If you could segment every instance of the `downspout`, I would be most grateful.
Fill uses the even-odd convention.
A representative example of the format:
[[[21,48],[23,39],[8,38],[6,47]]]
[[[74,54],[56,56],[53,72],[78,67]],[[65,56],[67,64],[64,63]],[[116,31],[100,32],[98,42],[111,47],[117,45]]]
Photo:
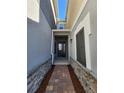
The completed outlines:
[[[52,63],[53,65],[54,59],[54,41],[53,32],[52,30],[52,34],[51,43],[51,51]]]

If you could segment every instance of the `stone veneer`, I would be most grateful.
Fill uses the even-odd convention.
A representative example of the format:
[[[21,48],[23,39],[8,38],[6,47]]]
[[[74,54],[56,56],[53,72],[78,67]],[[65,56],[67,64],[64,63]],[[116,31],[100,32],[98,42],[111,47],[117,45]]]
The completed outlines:
[[[86,93],[97,93],[97,80],[93,75],[93,73],[84,67],[79,65],[78,63],[71,58],[70,62],[71,60],[71,65],[74,70],[74,71],[80,82],[82,86],[83,86]]]
[[[33,72],[29,74],[27,78],[27,93],[35,93],[36,91],[39,87],[45,75],[51,67],[51,62],[50,61],[52,60],[50,60],[41,65],[36,69],[33,71],[31,71]]]

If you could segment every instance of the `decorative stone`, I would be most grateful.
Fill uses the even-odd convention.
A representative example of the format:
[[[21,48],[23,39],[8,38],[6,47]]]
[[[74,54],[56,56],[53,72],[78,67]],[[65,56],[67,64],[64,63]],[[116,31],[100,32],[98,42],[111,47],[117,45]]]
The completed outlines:
[[[31,72],[29,77],[28,75],[27,82],[27,93],[35,93],[36,91],[39,87],[45,75],[49,70],[51,67],[51,61],[48,61],[46,62],[40,66],[40,67],[33,71],[32,70],[32,74]]]
[[[71,58],[71,65],[74,70],[75,73],[79,80],[81,84],[84,88],[84,89],[86,92],[87,93],[97,93],[97,81],[93,75],[89,73],[91,73],[91,72],[83,68],[76,62]]]

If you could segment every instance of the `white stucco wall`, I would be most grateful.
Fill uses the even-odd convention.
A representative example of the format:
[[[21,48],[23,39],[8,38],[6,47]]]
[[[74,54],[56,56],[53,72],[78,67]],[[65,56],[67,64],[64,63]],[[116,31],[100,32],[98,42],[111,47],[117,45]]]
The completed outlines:
[[[51,46],[52,32],[50,27],[42,11],[40,9],[40,13],[39,22],[34,22],[36,21],[30,20],[28,17],[27,22],[27,72],[29,73],[43,63],[48,60],[51,56]]]
[[[84,19],[85,20],[82,20],[78,26],[77,27],[77,28],[73,34],[74,38],[73,39],[73,43],[72,41],[73,46],[72,47],[74,50],[72,55],[75,60],[77,60],[77,51],[76,40],[76,36],[82,28],[84,28],[84,32],[85,42],[85,47],[86,61],[86,66],[90,71],[91,69],[91,60],[90,49],[90,45],[89,38],[91,37],[89,37],[91,33],[90,24],[90,13],[88,13]],[[74,54],[76,55],[73,55]]]
[[[39,22],[39,15],[40,5],[39,7],[40,0],[27,0],[27,17],[33,20],[34,21]]]
[[[76,35],[80,29],[84,27],[85,37],[85,46],[86,50],[85,48],[86,56],[87,68],[92,71],[96,76],[97,74],[97,13],[96,6],[97,8],[96,1],[97,0],[88,0],[86,5],[79,18],[77,22],[76,23],[76,24],[72,30],[71,36],[72,40],[71,51],[71,57],[75,60],[77,60],[76,49]]]

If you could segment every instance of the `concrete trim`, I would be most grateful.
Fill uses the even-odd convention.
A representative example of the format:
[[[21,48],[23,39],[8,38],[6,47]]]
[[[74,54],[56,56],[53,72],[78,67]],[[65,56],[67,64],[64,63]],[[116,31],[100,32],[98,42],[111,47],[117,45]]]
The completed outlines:
[[[55,9],[53,4],[53,0],[50,0],[51,5],[54,17],[55,25],[57,23],[56,14],[55,13]]]
[[[54,35],[70,35],[71,31],[68,29],[55,29],[51,30],[54,32]]]
[[[69,32],[72,30],[70,29],[52,29],[53,32],[65,32],[63,31]]]

